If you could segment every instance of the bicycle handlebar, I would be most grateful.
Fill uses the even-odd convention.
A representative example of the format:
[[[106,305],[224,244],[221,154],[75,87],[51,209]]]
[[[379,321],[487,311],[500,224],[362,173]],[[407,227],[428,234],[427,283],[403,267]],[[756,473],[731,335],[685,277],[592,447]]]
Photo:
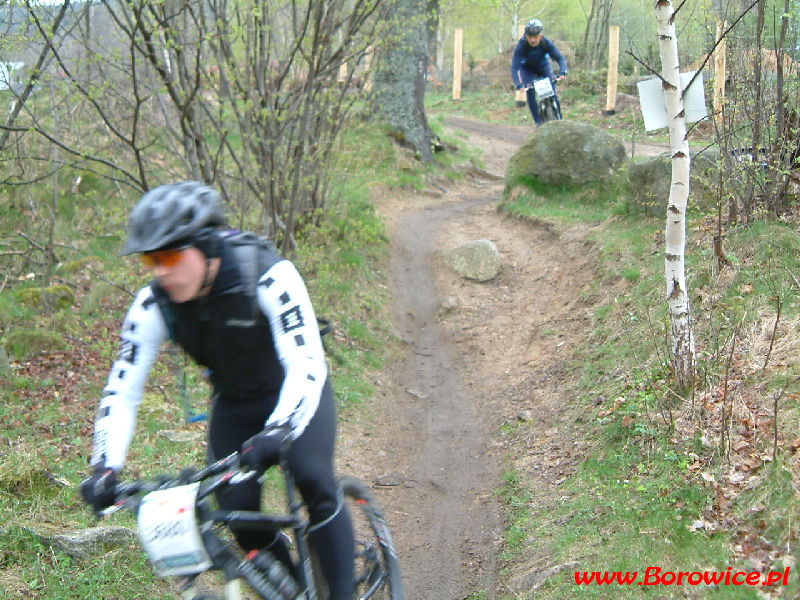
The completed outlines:
[[[140,493],[147,493],[170,488],[181,485],[203,482],[217,475],[222,475],[219,479],[204,490],[200,497],[205,497],[221,487],[242,483],[260,475],[256,470],[240,471],[238,452],[234,452],[226,457],[197,471],[191,468],[184,469],[177,477],[163,476],[156,479],[144,479],[118,483],[114,489],[115,504],[99,512],[100,516],[107,516],[123,508],[135,508],[135,506],[130,506]]]

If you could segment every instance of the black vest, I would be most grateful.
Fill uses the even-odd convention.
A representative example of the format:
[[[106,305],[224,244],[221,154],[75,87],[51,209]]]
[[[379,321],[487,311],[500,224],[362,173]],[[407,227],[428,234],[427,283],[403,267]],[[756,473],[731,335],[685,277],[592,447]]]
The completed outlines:
[[[210,369],[210,378],[215,392],[226,400],[243,401],[272,397],[276,400],[284,379],[284,371],[276,353],[270,324],[257,305],[255,294],[258,277],[281,259],[274,247],[252,236],[243,239],[235,236],[229,240],[222,238],[221,265],[210,294],[181,304],[173,302],[155,280],[150,285],[168,328],[170,337],[201,365]]]

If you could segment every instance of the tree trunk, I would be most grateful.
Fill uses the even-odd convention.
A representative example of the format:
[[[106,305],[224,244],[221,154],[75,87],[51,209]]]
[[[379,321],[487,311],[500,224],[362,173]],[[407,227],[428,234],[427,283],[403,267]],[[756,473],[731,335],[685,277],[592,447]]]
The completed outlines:
[[[778,168],[772,168],[770,174],[773,193],[768,194],[766,200],[766,207],[775,217],[786,209],[786,194],[789,181],[788,172],[793,166],[797,144],[786,125],[787,118],[785,89],[784,84],[784,52],[790,12],[790,0],[784,0],[784,6],[776,52],[776,129],[778,133],[773,148],[770,159],[771,163]],[[784,160],[784,156],[793,157],[788,160]]]
[[[752,144],[753,165],[757,165],[759,161],[759,152],[762,142],[762,130],[763,106],[764,102],[762,84],[762,56],[765,9],[766,0],[759,0],[757,4],[757,14],[755,56],[756,56],[753,67],[753,88],[754,98],[752,118],[753,119]],[[745,219],[749,221],[753,215],[756,199],[756,192],[755,179],[751,177],[744,197],[745,207]]]
[[[589,64],[589,39],[590,33],[594,24],[594,21],[597,9],[598,0],[592,0],[589,13],[587,16],[587,22],[584,30],[582,43],[581,46],[581,59],[584,65]]]
[[[672,364],[677,383],[683,390],[693,385],[695,377],[695,345],[691,320],[689,297],[685,275],[686,211],[689,193],[690,158],[686,124],[684,113],[683,94],[680,82],[677,37],[674,19],[675,11],[671,0],[657,0],[656,12],[666,110],[669,118],[669,129],[672,160],[672,175],[665,232],[666,244],[665,271],[667,288],[667,299],[671,324]]]
[[[427,121],[424,106],[424,96],[428,62],[430,14],[425,11],[438,11],[438,1],[422,0],[396,0],[391,38],[393,42],[387,45],[379,58],[374,75],[374,86],[375,98],[378,109],[399,139],[414,148],[422,161],[428,163],[433,161],[432,146],[435,136]]]
[[[607,44],[608,25],[613,7],[614,0],[592,0],[583,35],[581,47],[581,63],[594,70],[604,57]]]

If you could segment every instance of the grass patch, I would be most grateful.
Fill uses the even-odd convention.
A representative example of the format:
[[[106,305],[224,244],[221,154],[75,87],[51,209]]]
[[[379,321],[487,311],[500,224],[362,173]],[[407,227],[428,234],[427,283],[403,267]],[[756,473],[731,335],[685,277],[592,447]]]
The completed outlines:
[[[532,178],[521,178],[517,181],[509,182],[509,187],[519,186],[516,193],[505,199],[501,208],[511,214],[523,217],[534,218],[561,224],[571,224],[580,223],[597,224],[615,216],[614,209],[617,199],[616,193],[606,186],[572,188],[564,186],[549,185]]]
[[[523,477],[519,473],[512,471],[507,471],[503,476],[504,484],[499,493],[501,499],[506,508],[508,521],[504,538],[505,544],[502,558],[507,561],[518,557],[525,550],[525,543],[528,538],[528,532],[533,521],[529,505],[533,494],[525,488]]]
[[[61,350],[67,348],[67,343],[61,335],[54,331],[38,329],[16,329],[3,336],[2,341],[8,352],[12,355],[18,358],[25,358],[43,352]]]
[[[543,582],[536,592],[535,598],[604,598],[611,592],[607,585],[576,585],[575,573],[636,572],[642,582],[647,568],[660,568],[662,573],[724,571],[730,567],[750,572],[752,568],[745,560],[732,557],[729,533],[723,529],[707,532],[709,513],[718,497],[715,488],[695,470],[698,445],[688,446],[676,442],[670,431],[659,423],[664,401],[663,373],[652,372],[635,374],[624,388],[616,390],[615,401],[606,401],[594,412],[593,435],[597,435],[595,450],[559,489],[560,502],[554,504],[548,512],[526,522],[526,545],[546,544],[554,553],[550,563],[572,565]],[[643,590],[639,586],[613,584],[614,598],[639,598]],[[753,598],[752,591],[729,586],[724,589],[726,598]],[[672,587],[657,586],[658,592],[673,598]],[[594,397],[584,399],[594,405]]]
[[[160,598],[172,600],[180,597],[167,583],[153,575],[142,550],[132,543],[97,557],[81,559],[53,549],[29,528],[13,526],[0,533],[0,546],[5,550],[0,557],[0,572],[13,573],[13,577],[4,577],[0,583],[0,598],[45,597],[49,599],[63,600],[81,598],[118,598],[135,597]]]

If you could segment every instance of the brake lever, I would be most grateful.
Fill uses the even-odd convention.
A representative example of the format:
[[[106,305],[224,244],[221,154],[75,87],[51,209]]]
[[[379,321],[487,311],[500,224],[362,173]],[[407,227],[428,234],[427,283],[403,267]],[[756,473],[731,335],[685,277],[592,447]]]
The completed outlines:
[[[103,509],[97,513],[98,517],[101,518],[107,517],[113,514],[126,507],[131,498],[123,498],[123,499],[110,506]]]
[[[259,476],[257,470],[249,470],[251,471],[241,472],[243,471],[238,472],[231,477],[229,483],[233,485],[246,481]]]

